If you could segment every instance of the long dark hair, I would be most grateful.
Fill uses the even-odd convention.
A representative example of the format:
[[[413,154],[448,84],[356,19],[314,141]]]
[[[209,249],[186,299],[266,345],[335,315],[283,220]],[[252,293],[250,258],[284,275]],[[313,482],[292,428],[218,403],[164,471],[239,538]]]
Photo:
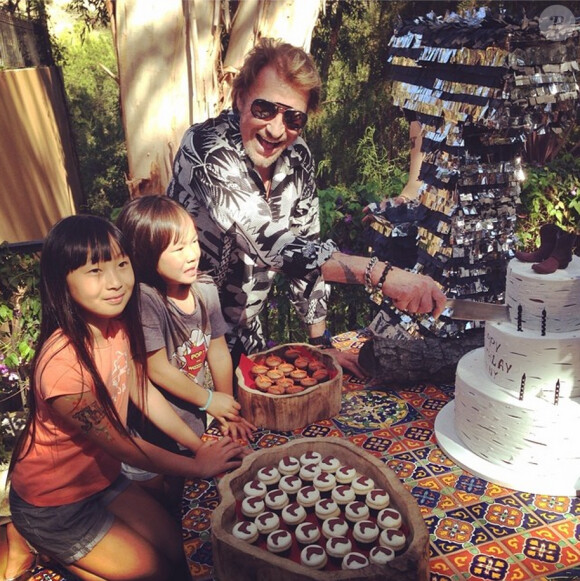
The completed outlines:
[[[117,227],[103,218],[87,215],[75,215],[63,219],[54,225],[48,234],[41,253],[40,272],[41,321],[39,338],[32,364],[29,395],[29,410],[28,421],[12,455],[11,468],[17,460],[28,452],[34,440],[36,424],[36,381],[43,370],[38,367],[41,356],[56,330],[60,330],[65,339],[63,346],[72,345],[82,369],[87,372],[95,387],[95,394],[107,417],[122,434],[129,435],[115,407],[106,385],[98,372],[93,354],[93,336],[78,305],[71,296],[67,282],[67,275],[90,261],[94,263],[111,260],[117,249],[129,257],[122,233]],[[140,398],[144,401],[146,355],[142,328],[139,317],[138,293],[135,288],[123,313],[123,320],[126,326],[138,378]],[[27,440],[29,445],[26,450],[22,449]]]
[[[166,283],[156,270],[161,255],[171,243],[179,239],[181,229],[184,222],[190,220],[195,225],[193,218],[179,203],[164,195],[150,195],[133,199],[124,206],[119,215],[116,223],[123,233],[128,243],[130,257],[138,280],[157,290],[167,307],[169,313],[182,336],[178,338],[178,343],[188,338],[188,331],[184,327],[179,314],[167,299],[167,290]],[[202,331],[206,332],[208,325],[207,311],[199,291],[197,291],[194,284],[191,288],[201,312],[202,322]]]

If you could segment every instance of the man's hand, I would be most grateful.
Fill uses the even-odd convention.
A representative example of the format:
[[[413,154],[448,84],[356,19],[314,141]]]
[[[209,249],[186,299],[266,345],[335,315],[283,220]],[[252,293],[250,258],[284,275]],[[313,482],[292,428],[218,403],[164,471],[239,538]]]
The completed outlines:
[[[350,351],[342,351],[335,349],[326,349],[325,352],[334,356],[341,367],[360,379],[364,379],[367,375],[363,369],[358,363],[358,354]]]

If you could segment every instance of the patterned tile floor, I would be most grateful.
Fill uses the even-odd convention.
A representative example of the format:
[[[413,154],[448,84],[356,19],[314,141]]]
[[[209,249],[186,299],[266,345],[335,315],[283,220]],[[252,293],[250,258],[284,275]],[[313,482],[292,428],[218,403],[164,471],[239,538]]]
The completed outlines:
[[[536,495],[510,490],[470,475],[449,460],[437,446],[434,431],[434,420],[438,412],[453,396],[453,386],[419,385],[413,388],[386,391],[375,381],[368,385],[347,375],[343,387],[343,404],[338,416],[292,432],[277,433],[269,431],[259,431],[252,445],[256,450],[278,445],[299,437],[344,437],[380,459],[395,472],[417,501],[430,534],[430,559],[431,581],[483,580],[487,581],[580,580],[580,499]],[[212,579],[211,514],[220,502],[214,481],[199,480],[188,482],[183,499],[183,524],[184,544],[194,579]],[[365,338],[352,331],[337,337],[339,347],[357,349]],[[34,581],[69,581],[58,573],[43,570],[33,577]],[[218,433],[210,427],[206,437],[215,438]]]

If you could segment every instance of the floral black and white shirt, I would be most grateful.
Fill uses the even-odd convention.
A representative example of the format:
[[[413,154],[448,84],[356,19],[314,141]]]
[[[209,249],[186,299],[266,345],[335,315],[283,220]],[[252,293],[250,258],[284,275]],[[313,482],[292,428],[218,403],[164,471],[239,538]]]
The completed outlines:
[[[173,178],[168,188],[168,195],[182,204],[195,218],[202,249],[201,269],[209,270],[218,286],[224,318],[229,326],[228,341],[231,347],[239,338],[248,354],[264,348],[264,341],[259,315],[265,306],[276,272],[282,272],[289,278],[292,301],[305,324],[312,324],[325,319],[329,288],[322,279],[320,267],[338,249],[333,241],[320,242],[319,206],[314,177],[314,164],[310,151],[303,139],[299,138],[277,160],[268,199],[262,181],[245,152],[240,132],[239,114],[227,109],[217,117],[191,127],[185,134],[174,161]]]

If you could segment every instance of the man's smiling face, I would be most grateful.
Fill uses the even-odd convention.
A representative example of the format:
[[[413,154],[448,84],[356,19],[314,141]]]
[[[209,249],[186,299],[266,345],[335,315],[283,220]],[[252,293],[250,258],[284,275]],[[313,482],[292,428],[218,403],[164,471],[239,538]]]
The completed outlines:
[[[272,66],[266,66],[258,75],[255,82],[246,94],[240,95],[236,104],[240,114],[240,126],[242,139],[246,152],[255,165],[256,169],[264,181],[271,178],[272,166],[284,150],[295,142],[301,131],[288,129],[283,122],[282,112],[278,112],[272,120],[261,120],[254,117],[250,110],[252,102],[256,99],[264,99],[275,103],[279,103],[296,110],[307,112],[307,107],[309,95],[308,91],[298,89],[289,84],[277,74],[276,69]]]

